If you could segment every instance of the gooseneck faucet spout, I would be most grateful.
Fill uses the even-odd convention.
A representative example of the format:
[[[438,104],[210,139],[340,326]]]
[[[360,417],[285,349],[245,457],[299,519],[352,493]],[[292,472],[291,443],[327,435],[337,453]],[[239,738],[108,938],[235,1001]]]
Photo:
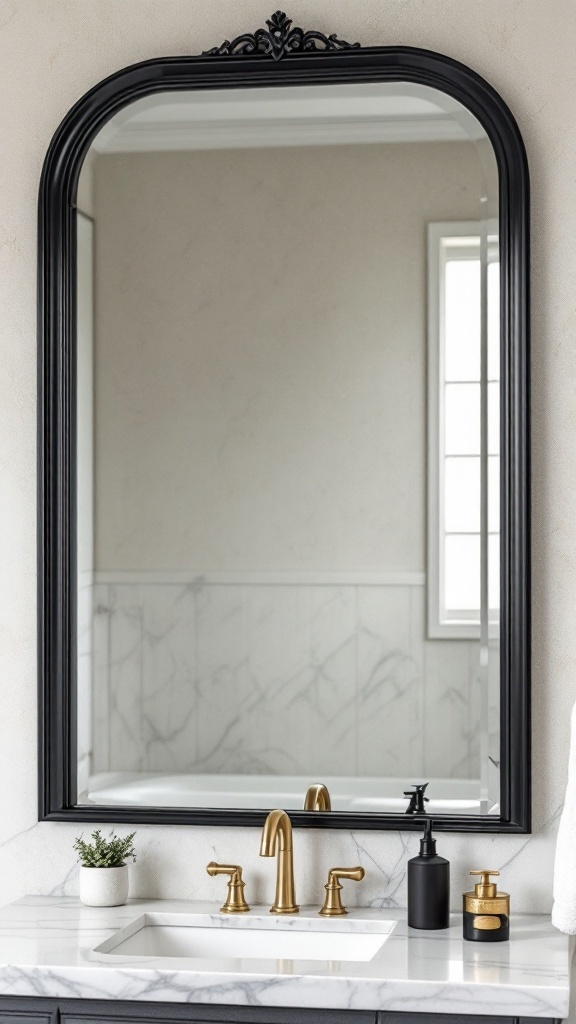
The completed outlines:
[[[331,811],[331,801],[330,794],[327,788],[324,784],[312,784],[309,788],[306,794],[304,806],[304,810],[311,811]]]
[[[270,909],[271,914],[293,914],[298,913],[299,907],[296,902],[293,869],[292,828],[290,820],[286,812],[280,808],[270,812],[263,827],[260,850],[260,856],[269,857],[277,856],[277,869],[276,890],[274,902]]]

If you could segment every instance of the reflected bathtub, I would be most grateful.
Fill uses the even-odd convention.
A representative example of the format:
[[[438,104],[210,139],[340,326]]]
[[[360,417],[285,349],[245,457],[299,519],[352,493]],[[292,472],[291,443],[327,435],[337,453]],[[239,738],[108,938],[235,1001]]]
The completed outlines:
[[[408,803],[402,793],[414,783],[428,780],[414,777],[406,779],[395,778],[306,776],[183,774],[122,772],[107,772],[93,775],[89,781],[88,790],[79,796],[79,804],[118,806],[139,806],[172,808],[197,807],[268,810],[277,807],[293,810],[303,809],[305,793],[311,782],[322,782],[329,788],[333,811],[395,813],[405,813]],[[431,779],[428,786],[429,802],[426,807],[428,814],[472,814],[499,813],[498,805],[481,799],[480,780]]]

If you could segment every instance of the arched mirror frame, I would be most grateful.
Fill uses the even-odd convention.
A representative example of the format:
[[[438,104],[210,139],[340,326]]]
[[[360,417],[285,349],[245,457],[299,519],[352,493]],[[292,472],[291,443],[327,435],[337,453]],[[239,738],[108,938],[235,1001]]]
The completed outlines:
[[[447,831],[517,833],[530,831],[530,604],[529,443],[529,185],[527,163],[521,135],[512,114],[497,92],[475,72],[444,55],[408,47],[362,48],[316,32],[305,33],[273,21],[266,30],[237,38],[201,56],[154,59],[122,70],[96,85],[70,110],[52,140],[43,168],[39,202],[39,406],[38,439],[39,464],[38,591],[39,639],[39,820],[262,826],[266,811],[248,810],[88,807],[76,805],[76,753],[75,460],[75,203],[79,174],[89,145],[106,121],[126,104],[161,91],[385,81],[417,83],[443,91],[468,108],[483,126],[492,144],[499,169],[502,345],[501,390],[501,531],[501,816],[435,816],[436,828]],[[294,826],[396,830],[422,828],[418,818],[398,814],[301,812],[289,812]]]

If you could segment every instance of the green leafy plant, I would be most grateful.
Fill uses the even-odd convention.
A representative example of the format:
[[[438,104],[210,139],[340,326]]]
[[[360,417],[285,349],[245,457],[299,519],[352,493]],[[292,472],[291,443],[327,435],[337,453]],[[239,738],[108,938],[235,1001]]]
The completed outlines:
[[[131,856],[133,861],[137,859],[132,843],[136,833],[134,832],[123,838],[116,836],[112,829],[107,839],[103,837],[99,829],[91,833],[92,843],[85,842],[81,836],[75,839],[74,848],[79,854],[79,858],[83,867],[107,868],[123,866],[125,859]]]

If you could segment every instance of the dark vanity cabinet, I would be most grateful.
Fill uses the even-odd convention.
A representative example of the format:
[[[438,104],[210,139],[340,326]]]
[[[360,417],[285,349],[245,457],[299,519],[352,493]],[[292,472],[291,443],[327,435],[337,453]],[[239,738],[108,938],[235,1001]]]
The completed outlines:
[[[539,1024],[552,1019],[502,1016],[429,1014],[375,1011],[288,1009],[276,1007],[245,1007],[168,1003],[155,1003],[81,999],[47,999],[39,997],[0,997],[0,1024],[107,1024],[144,1024],[160,1021],[164,1024],[259,1024]]]

